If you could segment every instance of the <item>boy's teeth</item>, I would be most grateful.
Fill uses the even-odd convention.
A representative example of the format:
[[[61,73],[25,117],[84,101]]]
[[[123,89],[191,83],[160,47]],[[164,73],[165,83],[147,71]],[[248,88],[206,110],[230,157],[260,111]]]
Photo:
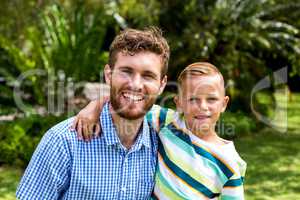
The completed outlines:
[[[128,94],[130,93],[124,93],[124,95],[125,97],[130,99],[134,101],[141,101],[142,100],[142,96],[138,95]]]

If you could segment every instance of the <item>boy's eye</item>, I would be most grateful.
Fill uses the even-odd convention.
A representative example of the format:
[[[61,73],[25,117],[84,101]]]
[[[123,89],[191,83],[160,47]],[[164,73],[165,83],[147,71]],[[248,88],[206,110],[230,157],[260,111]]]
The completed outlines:
[[[206,100],[210,101],[217,101],[218,99],[214,97],[211,97]]]

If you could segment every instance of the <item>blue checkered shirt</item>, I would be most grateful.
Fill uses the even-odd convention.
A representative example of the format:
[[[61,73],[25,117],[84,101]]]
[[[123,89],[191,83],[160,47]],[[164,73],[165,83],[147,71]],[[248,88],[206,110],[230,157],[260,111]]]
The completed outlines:
[[[143,126],[134,145],[128,150],[121,144],[114,126],[112,120],[108,104],[106,104],[100,116],[100,122],[102,127],[103,133],[99,138],[94,139],[90,142],[79,141],[76,137],[76,133],[70,131],[69,127],[72,122],[73,118],[68,119],[51,128],[44,136],[34,153],[30,162],[22,178],[16,194],[18,199],[28,199],[32,200],[37,199],[45,200],[50,199],[76,199],[80,200],[99,199],[122,199],[126,200],[133,199],[148,199],[153,189],[154,181],[154,176],[157,159],[157,137],[155,131],[150,127],[145,117],[143,122]]]

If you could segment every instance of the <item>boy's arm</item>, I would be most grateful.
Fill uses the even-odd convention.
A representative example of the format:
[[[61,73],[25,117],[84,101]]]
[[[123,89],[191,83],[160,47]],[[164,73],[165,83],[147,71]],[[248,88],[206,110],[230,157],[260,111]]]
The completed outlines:
[[[100,135],[101,129],[99,121],[99,116],[105,103],[109,101],[109,96],[105,96],[100,99],[93,100],[76,115],[71,127],[71,129],[75,130],[76,128],[77,135],[79,139],[83,139],[87,141],[91,140],[93,135],[98,136]]]
[[[225,184],[223,187],[220,197],[221,200],[243,200],[245,199],[244,195],[244,191],[243,180],[242,178],[238,179],[229,179]]]
[[[99,116],[102,110],[103,106],[109,100],[109,96],[103,98],[91,101],[88,105],[79,112],[76,116],[70,129],[76,129],[78,138],[83,140],[90,141],[94,132],[95,136],[100,136],[101,128],[99,122]],[[175,111],[171,109],[165,108],[158,105],[154,105],[151,109],[146,115],[149,123],[154,127],[157,132],[159,132],[161,128],[170,123],[174,120],[175,115]]]
[[[69,178],[70,164],[70,155],[67,146],[64,142],[60,136],[56,135],[56,133],[50,129],[44,136],[34,153],[28,166],[22,178],[17,190],[16,195],[17,199],[23,200],[36,199],[59,199],[63,193],[67,188],[69,184],[70,176]]]
[[[245,199],[244,194],[244,179],[246,171],[246,168],[247,164],[242,159],[238,159],[237,164],[238,162],[239,170],[239,175],[235,175],[230,178],[224,185],[221,194],[220,199],[222,200],[226,200],[230,199],[235,200],[243,200]]]

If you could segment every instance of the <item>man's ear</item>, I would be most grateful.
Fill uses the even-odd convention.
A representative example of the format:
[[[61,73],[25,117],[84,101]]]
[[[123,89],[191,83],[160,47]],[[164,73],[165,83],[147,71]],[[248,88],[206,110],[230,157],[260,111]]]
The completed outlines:
[[[159,95],[161,95],[167,83],[167,75],[166,75],[162,78],[159,90]]]
[[[105,82],[110,85],[111,83],[112,70],[110,66],[111,65],[106,64],[104,68],[104,70]]]
[[[224,99],[222,107],[222,111],[220,112],[225,112],[227,106],[230,98],[228,97],[230,96],[225,96]]]

